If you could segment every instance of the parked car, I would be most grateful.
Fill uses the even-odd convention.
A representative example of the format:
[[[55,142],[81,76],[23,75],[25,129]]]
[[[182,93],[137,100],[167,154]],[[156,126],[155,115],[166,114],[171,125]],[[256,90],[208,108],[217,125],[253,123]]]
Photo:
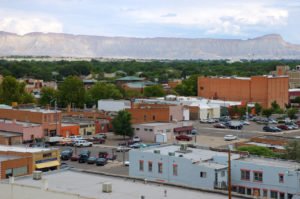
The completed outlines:
[[[92,137],[94,138],[90,138],[86,139],[86,141],[91,142],[94,144],[104,144],[106,140],[104,138],[100,138]]]
[[[138,142],[142,142],[141,141],[140,137],[136,136],[134,136],[132,140],[134,143]]]
[[[290,128],[286,125],[281,124],[283,125],[278,125],[277,128],[280,128],[282,130],[290,130]]]
[[[107,159],[105,158],[97,158],[95,162],[97,166],[103,166],[107,164]]]
[[[281,130],[281,129],[276,127],[270,126],[264,126],[263,129],[263,131],[268,132],[280,132]]]
[[[124,164],[125,166],[129,166],[130,164],[130,162],[129,161],[125,161]]]
[[[79,147],[89,147],[93,146],[93,143],[91,142],[89,142],[85,140],[77,140],[74,142],[74,146]]]
[[[63,149],[65,150],[61,151],[60,155],[61,153],[61,160],[68,160],[72,157],[73,153],[73,150],[70,148],[66,148],[68,149]]]
[[[230,129],[234,129],[239,130],[243,128],[243,124],[239,121],[231,121],[228,125],[228,126]]]
[[[271,124],[277,124],[278,122],[276,120],[272,119],[268,119],[268,123]]]
[[[230,141],[238,139],[237,138],[237,136],[233,135],[225,135],[224,138],[225,141]]]
[[[97,158],[95,157],[90,157],[87,159],[87,163],[90,164],[95,164]]]
[[[250,125],[250,122],[248,120],[244,120],[240,122],[244,125]]]
[[[124,152],[122,151],[129,152],[127,151],[131,150],[131,148],[124,146],[118,146],[116,149],[117,152]]]
[[[129,141],[122,142],[117,145],[122,146],[129,146],[135,143],[131,140],[127,140]]]
[[[73,161],[78,161],[79,157],[80,156],[74,155],[72,156],[71,156],[70,160]]]
[[[83,154],[87,154],[89,157],[91,153],[91,151],[87,149],[85,149],[80,151],[80,155]]]
[[[187,135],[182,135],[184,134],[176,136],[176,140],[183,141],[191,141],[192,139],[193,138]]]
[[[218,123],[214,125],[214,128],[222,128],[222,129],[226,128],[226,125],[221,123]]]
[[[107,137],[107,135],[103,133],[100,133],[96,134],[92,137],[97,138],[106,139]]]
[[[69,138],[73,141],[80,140],[84,138],[80,135],[75,135],[73,136],[69,136]]]
[[[78,160],[79,163],[86,163],[89,158],[89,155],[85,154],[80,154]]]
[[[98,154],[98,158],[103,158],[107,159],[108,155],[109,155],[108,152],[104,151],[100,151]]]
[[[107,154],[109,155],[105,158],[108,160],[112,160],[113,161],[117,159],[117,155],[115,154]]]
[[[61,146],[72,146],[73,144],[73,142],[71,138],[62,138],[60,142],[58,144]]]
[[[299,126],[295,124],[288,124],[288,126],[287,124],[288,128],[292,129],[290,130],[295,130],[299,128]]]

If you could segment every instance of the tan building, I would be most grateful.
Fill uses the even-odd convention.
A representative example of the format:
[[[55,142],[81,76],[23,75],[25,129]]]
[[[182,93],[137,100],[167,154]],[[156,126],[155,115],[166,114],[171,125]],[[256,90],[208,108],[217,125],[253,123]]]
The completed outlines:
[[[293,89],[294,88],[300,88],[300,65],[296,66],[296,69],[290,70],[289,66],[278,66],[276,67],[276,71],[272,71],[271,74],[276,75],[287,75],[289,78],[289,88]]]
[[[198,96],[210,99],[218,99],[226,101],[241,101],[245,104],[251,102],[255,102],[260,104],[264,107],[270,107],[272,102],[276,101],[282,109],[287,104],[289,103],[288,94],[288,76],[252,76],[251,78],[245,77],[198,77]]]

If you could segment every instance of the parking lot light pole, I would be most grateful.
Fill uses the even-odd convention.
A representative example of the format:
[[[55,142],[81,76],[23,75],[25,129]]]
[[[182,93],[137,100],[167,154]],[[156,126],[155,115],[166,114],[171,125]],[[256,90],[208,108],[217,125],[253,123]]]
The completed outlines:
[[[231,189],[231,155],[232,145],[229,145],[228,148],[228,199],[231,199],[232,198]]]

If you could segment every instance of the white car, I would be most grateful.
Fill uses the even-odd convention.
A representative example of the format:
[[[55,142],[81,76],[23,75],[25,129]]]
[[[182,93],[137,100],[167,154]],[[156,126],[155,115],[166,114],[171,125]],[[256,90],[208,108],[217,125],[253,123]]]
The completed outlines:
[[[79,147],[89,147],[93,146],[93,143],[91,142],[89,142],[85,140],[77,140],[74,142],[74,146]]]
[[[130,162],[129,161],[125,161],[124,164],[125,166],[129,166],[130,164]]]
[[[132,140],[134,142],[141,142],[141,141],[140,137],[136,136],[134,136]]]
[[[131,150],[131,148],[123,146],[118,146],[116,149],[117,152],[129,152],[127,151]]]
[[[237,136],[233,135],[225,135],[224,138],[225,141],[230,141],[238,139],[237,138]]]
[[[75,135],[73,136],[69,136],[69,137],[72,141],[83,140],[83,137],[80,135]]]

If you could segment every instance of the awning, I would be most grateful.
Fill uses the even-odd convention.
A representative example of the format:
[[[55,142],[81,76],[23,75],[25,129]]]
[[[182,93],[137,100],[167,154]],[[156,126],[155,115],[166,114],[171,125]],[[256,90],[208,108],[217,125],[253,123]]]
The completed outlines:
[[[36,168],[39,169],[48,168],[58,166],[60,165],[59,161],[48,161],[50,162],[39,163],[41,164],[36,164]]]

